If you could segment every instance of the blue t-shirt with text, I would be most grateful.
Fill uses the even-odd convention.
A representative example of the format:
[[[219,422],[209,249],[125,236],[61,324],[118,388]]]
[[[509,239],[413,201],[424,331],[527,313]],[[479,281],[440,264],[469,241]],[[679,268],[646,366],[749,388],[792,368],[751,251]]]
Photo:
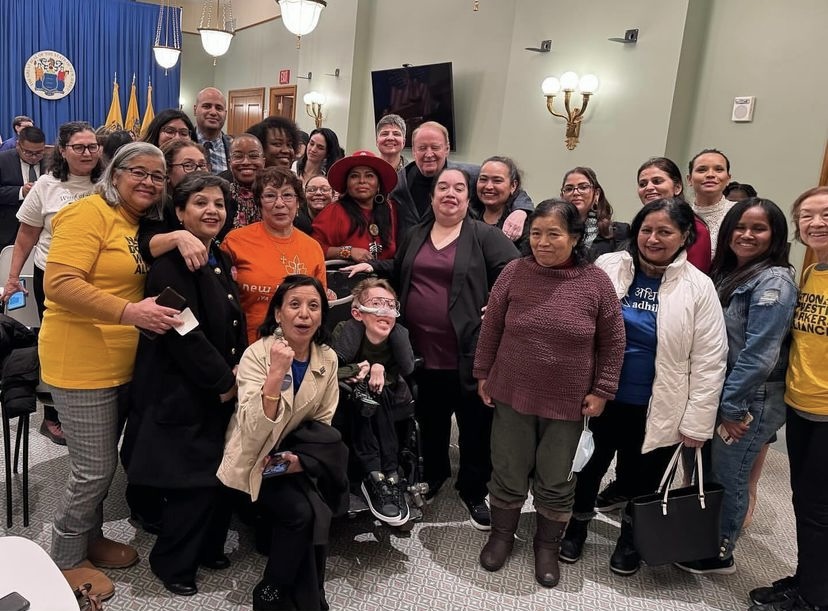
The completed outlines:
[[[648,405],[652,392],[652,386],[655,374],[655,362],[657,342],[657,314],[659,306],[658,293],[662,278],[650,278],[642,272],[638,270],[626,296],[621,301],[623,319],[625,324],[626,338],[625,354],[616,397],[616,401],[637,405]]]

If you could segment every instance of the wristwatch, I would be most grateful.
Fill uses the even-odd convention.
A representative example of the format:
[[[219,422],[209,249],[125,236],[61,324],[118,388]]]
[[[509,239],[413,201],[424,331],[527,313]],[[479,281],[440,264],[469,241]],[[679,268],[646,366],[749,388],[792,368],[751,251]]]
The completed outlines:
[[[345,259],[351,259],[352,251],[352,246],[348,245],[341,247],[339,253],[340,258]]]

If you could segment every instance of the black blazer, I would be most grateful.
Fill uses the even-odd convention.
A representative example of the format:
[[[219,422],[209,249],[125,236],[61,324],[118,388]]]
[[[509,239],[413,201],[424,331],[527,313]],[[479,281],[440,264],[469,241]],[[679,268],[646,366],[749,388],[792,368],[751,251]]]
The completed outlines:
[[[0,248],[14,243],[18,227],[18,222],[16,215],[21,203],[19,198],[20,190],[24,183],[20,162],[21,161],[16,149],[12,149],[0,152]],[[42,159],[39,165],[41,176],[45,171],[45,163]]]
[[[456,335],[459,354],[458,370],[465,387],[472,392],[476,390],[476,382],[471,374],[481,322],[481,308],[487,304],[490,291],[499,274],[508,262],[520,256],[516,247],[499,229],[468,217],[463,220],[459,236],[449,297],[449,315]],[[378,273],[389,276],[400,297],[401,307],[401,320],[405,321],[407,299],[409,294],[414,261],[418,252],[429,236],[434,218],[415,226],[399,242],[394,260],[377,261],[370,263]]]
[[[218,396],[231,388],[236,380],[231,368],[237,365],[246,346],[245,322],[239,303],[236,285],[230,274],[231,262],[227,255],[213,247],[210,252],[217,258],[218,265],[208,265],[190,273],[179,252],[174,250],[158,258],[149,270],[145,295],[154,297],[169,285],[183,296],[199,322],[199,326],[183,337],[173,330],[152,340],[142,335],[139,341],[134,374],[130,390],[130,405],[121,456],[131,483],[172,488],[207,487],[220,483],[215,475],[223,453],[225,432],[234,408],[234,402],[221,403]]]

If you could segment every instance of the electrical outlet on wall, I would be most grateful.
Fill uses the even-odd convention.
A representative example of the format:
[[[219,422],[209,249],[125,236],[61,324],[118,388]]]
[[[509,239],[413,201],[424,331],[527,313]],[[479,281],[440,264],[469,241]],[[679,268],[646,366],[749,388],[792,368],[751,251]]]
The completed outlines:
[[[750,122],[753,120],[753,116],[755,105],[755,96],[738,96],[734,98],[731,121],[736,122]]]

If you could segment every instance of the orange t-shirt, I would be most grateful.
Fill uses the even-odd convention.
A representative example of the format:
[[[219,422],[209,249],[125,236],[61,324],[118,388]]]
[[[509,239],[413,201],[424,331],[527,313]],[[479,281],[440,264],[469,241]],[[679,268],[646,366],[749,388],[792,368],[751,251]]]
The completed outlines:
[[[221,243],[221,249],[230,254],[234,267],[234,276],[240,291],[241,305],[246,317],[248,341],[251,345],[258,337],[258,328],[263,322],[273,293],[286,276],[292,274],[304,274],[315,277],[326,287],[326,274],[323,251],[317,242],[299,230],[294,229],[288,238],[276,237],[268,232],[260,221],[247,226],[232,230]]]

